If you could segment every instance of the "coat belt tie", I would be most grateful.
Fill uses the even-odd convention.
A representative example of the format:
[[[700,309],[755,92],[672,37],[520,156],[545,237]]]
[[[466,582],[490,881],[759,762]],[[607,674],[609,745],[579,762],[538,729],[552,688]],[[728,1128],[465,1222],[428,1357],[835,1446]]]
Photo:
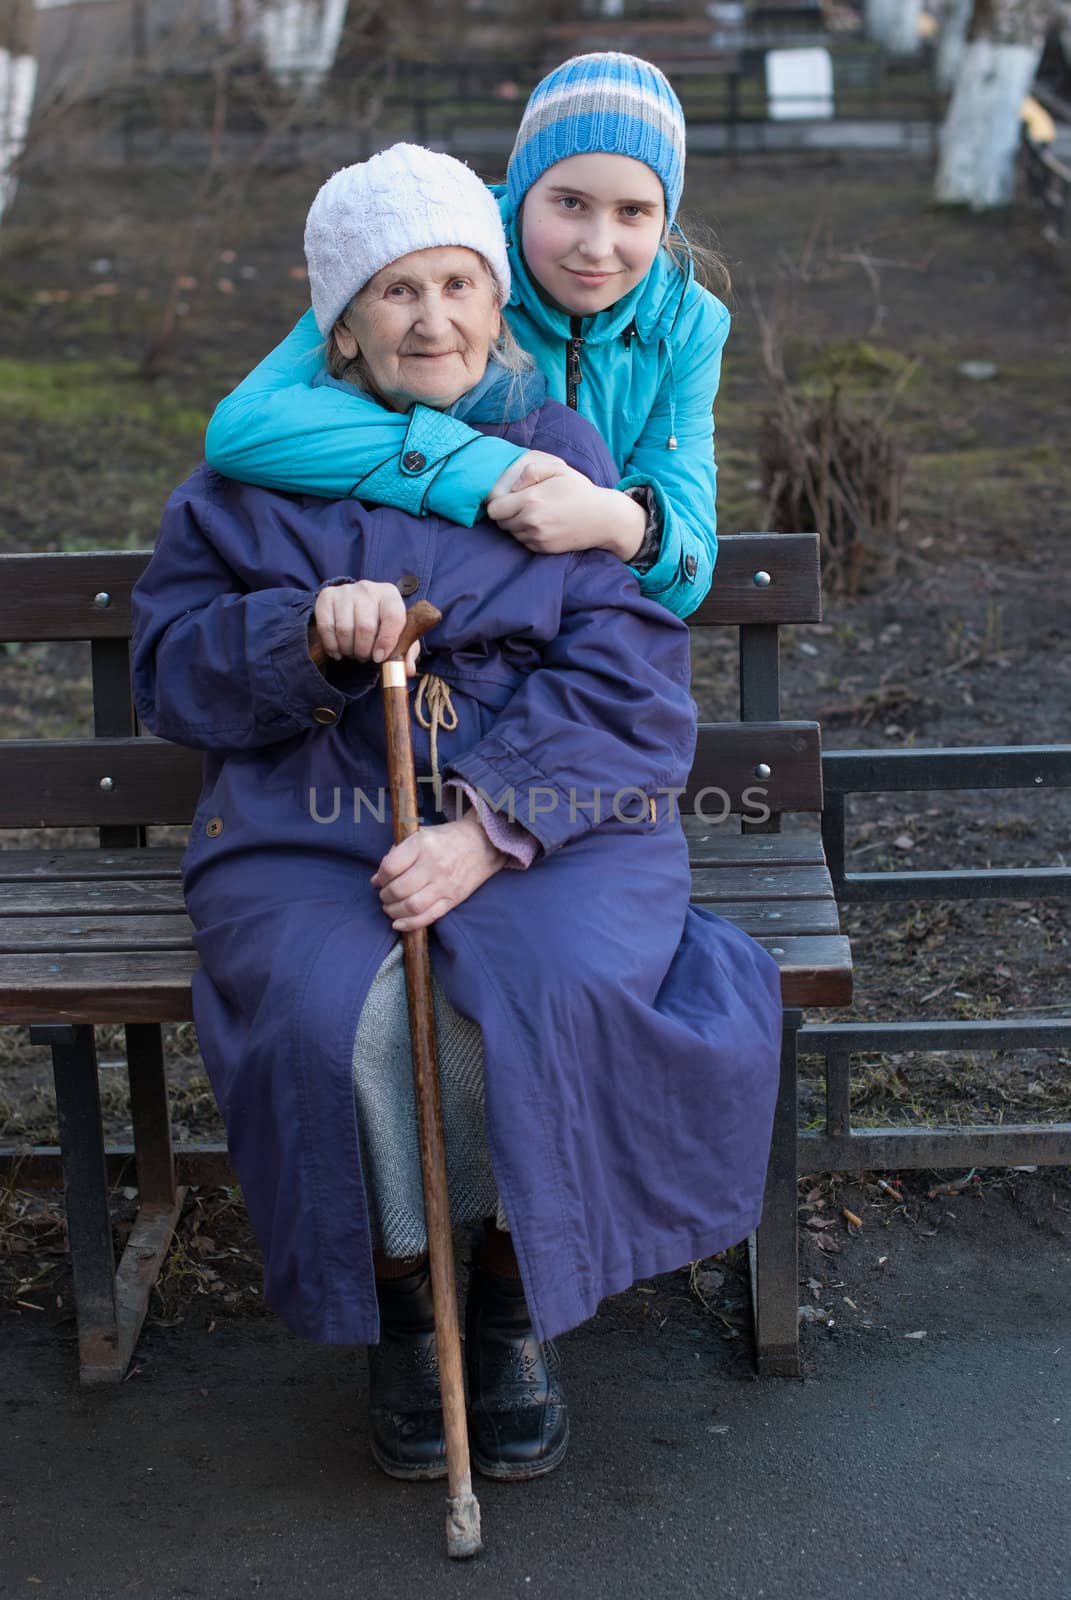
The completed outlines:
[[[441,810],[441,782],[438,761],[438,733],[440,728],[448,732],[453,731],[458,726],[458,718],[452,702],[450,685],[435,673],[426,673],[420,676],[415,699],[414,712],[417,721],[422,728],[430,731],[430,754],[435,802],[437,808]]]

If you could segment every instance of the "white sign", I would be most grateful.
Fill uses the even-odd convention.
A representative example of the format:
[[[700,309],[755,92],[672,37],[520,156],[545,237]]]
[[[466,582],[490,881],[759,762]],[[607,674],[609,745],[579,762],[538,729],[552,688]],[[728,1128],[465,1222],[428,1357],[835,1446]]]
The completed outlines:
[[[834,113],[833,70],[829,51],[821,47],[768,50],[765,60],[768,115],[771,120],[812,120],[831,119]]]

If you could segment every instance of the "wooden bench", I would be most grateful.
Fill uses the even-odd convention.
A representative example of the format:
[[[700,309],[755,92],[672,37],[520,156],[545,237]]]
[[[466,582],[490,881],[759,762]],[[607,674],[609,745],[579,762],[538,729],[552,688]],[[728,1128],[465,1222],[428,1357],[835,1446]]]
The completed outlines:
[[[31,1039],[52,1049],[83,1382],[117,1380],[125,1373],[183,1200],[171,1144],[161,1024],[191,1018],[190,976],[198,965],[182,897],[179,848],[151,843],[151,826],[190,824],[200,787],[200,755],[137,731],[129,684],[130,594],[148,556],[145,552],[0,556],[0,639],[7,641],[90,641],[95,735],[86,738],[5,740],[0,745],[0,827],[26,829],[89,827],[99,830],[97,848],[11,848],[0,853],[0,1023],[30,1025]],[[798,1371],[796,1035],[804,1007],[841,1006],[851,998],[850,961],[818,830],[781,832],[783,816],[822,810],[821,759],[817,724],[780,720],[779,626],[819,620],[819,563],[814,535],[744,535],[723,538],[714,589],[692,621],[696,629],[727,625],[739,631],[740,722],[704,725],[683,809],[694,870],[694,898],[747,929],[770,951],[781,967],[785,1018],[782,1074],[764,1219],[750,1246],[758,1369],[765,1374]],[[108,1185],[117,1158],[104,1150],[93,1025],[125,1023],[139,1211],[117,1269],[114,1261]],[[216,1148],[181,1155],[183,1177],[218,1182],[226,1157]],[[37,1150],[19,1165],[20,1183],[57,1172],[57,1151]],[[9,1172],[16,1155],[0,1151]]]

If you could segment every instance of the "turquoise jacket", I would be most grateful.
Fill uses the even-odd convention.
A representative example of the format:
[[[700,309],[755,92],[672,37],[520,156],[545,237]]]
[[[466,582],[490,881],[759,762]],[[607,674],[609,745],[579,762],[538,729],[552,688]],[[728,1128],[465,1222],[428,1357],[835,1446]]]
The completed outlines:
[[[576,318],[544,301],[528,274],[513,232],[511,211],[503,190],[497,190],[509,241],[513,286],[505,315],[520,345],[531,353],[548,379],[550,397],[571,405],[599,429],[622,476],[618,487],[650,486],[657,498],[664,526],[658,560],[638,578],[642,592],[683,618],[697,608],[710,587],[717,550],[712,410],[730,318],[726,308],[662,250],[642,283],[611,307],[589,318]],[[275,490],[297,490],[329,498],[352,497],[414,513],[434,513],[471,527],[497,478],[525,452],[506,440],[485,436],[458,419],[419,405],[407,413],[389,412],[374,401],[311,382],[323,365],[324,345],[310,310],[286,338],[216,409],[206,436],[206,460],[223,475]]]

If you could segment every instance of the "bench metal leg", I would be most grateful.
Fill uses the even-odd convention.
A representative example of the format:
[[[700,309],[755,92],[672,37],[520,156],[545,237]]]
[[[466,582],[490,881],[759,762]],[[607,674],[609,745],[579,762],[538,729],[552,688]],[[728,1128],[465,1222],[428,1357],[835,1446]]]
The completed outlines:
[[[64,1175],[64,1195],[78,1326],[81,1369],[114,1362],[118,1343],[115,1273],[101,1117],[94,1029],[86,1024],[30,1028],[33,1043],[51,1043],[60,1142]]]
[[[144,1196],[117,1270],[112,1242],[94,1030],[90,1025],[39,1025],[30,1029],[32,1042],[51,1045],[79,1342],[81,1382],[120,1382],[126,1371],[147,1310],[149,1296],[177,1223],[184,1192],[166,1184],[158,1144],[150,1139],[146,1170],[150,1193]],[[139,1083],[135,1125],[153,1120],[151,1089],[156,1076],[152,1063],[152,1049],[139,1040],[132,1075]]]
[[[783,1023],[781,1068],[763,1213],[759,1227],[748,1241],[756,1347],[756,1365],[759,1375],[800,1376],[798,1338],[799,1277],[797,1231],[798,1183],[797,1034],[803,1018],[800,1010],[785,1010]]]
[[[129,1083],[139,1196],[142,1205],[175,1206],[177,1197],[171,1137],[170,1115],[161,1027],[157,1024],[127,1024],[125,1030]]]

